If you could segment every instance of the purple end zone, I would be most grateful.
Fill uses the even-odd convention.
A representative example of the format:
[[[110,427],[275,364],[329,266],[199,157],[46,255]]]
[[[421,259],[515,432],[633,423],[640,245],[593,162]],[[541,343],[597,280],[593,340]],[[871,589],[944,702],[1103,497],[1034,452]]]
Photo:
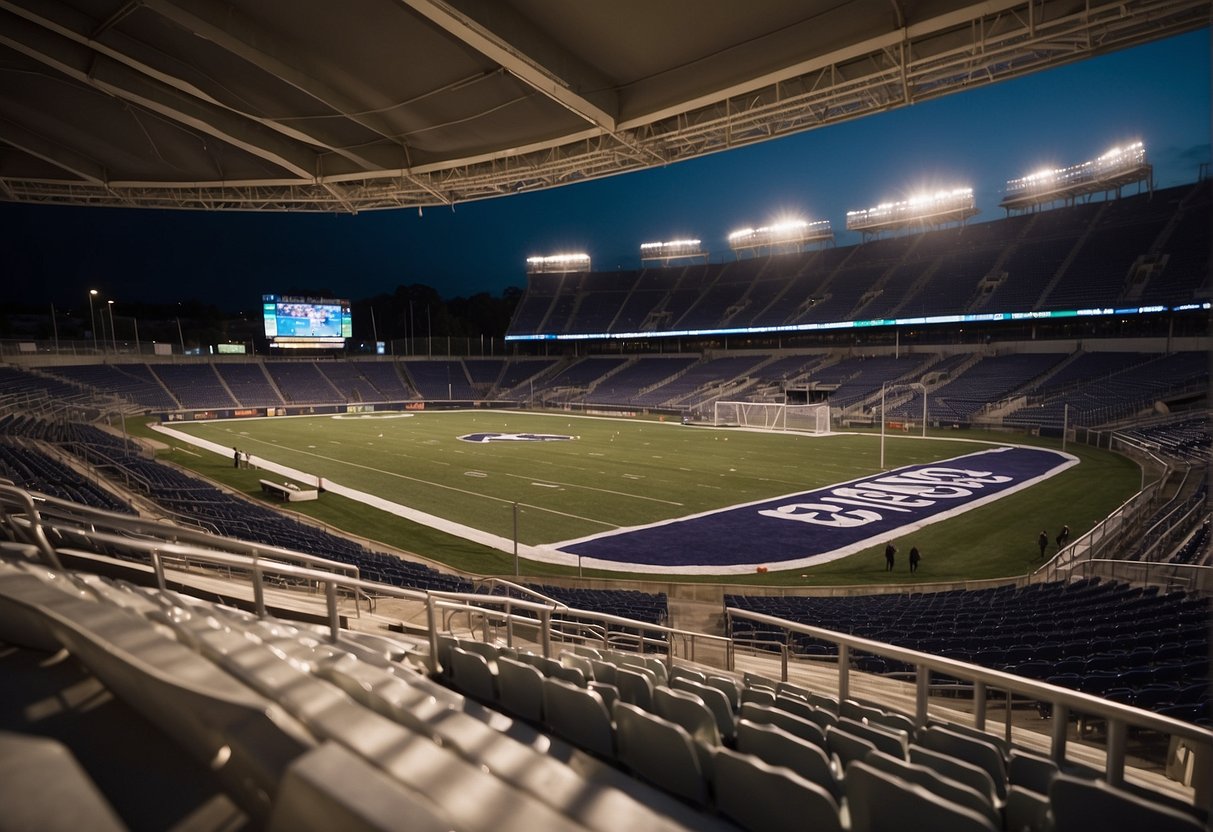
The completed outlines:
[[[1020,447],[1000,447],[929,464],[908,466],[814,490],[646,526],[605,533],[558,545],[559,552],[623,564],[675,567],[716,567],[830,560],[895,536],[899,531],[943,520],[1045,479],[1078,462],[1073,456],[1052,450]]]

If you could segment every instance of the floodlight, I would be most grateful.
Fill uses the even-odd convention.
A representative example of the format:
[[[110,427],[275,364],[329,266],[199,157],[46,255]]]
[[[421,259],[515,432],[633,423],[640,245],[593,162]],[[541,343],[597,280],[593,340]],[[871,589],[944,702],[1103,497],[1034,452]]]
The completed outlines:
[[[709,253],[702,250],[700,239],[678,239],[669,241],[643,243],[640,247],[641,262],[658,261],[668,262],[673,260],[692,259],[707,259]]]
[[[895,202],[883,202],[869,209],[847,211],[847,226],[848,230],[873,231],[901,228],[916,225],[929,225],[963,220],[978,213],[972,188],[966,186],[912,194],[904,200]]]
[[[533,256],[527,258],[527,273],[557,273],[590,271],[591,259],[589,255],[584,253],[563,253],[546,256]]]

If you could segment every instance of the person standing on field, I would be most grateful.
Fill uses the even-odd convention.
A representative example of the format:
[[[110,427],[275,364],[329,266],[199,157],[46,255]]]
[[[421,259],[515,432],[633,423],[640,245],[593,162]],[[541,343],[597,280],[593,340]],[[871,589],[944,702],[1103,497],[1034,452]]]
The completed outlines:
[[[886,546],[885,550],[886,564],[886,571],[893,571],[894,567],[895,555],[897,550],[894,544],[890,542]]]

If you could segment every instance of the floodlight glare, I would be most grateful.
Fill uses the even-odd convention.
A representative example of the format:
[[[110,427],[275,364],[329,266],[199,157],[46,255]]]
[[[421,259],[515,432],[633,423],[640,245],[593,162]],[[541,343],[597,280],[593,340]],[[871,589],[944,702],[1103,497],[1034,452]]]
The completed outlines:
[[[833,239],[833,232],[829,220],[809,221],[800,218],[789,217],[778,219],[770,225],[753,228],[746,228],[735,231],[728,235],[728,241],[731,248],[736,251],[767,248],[781,249],[796,248],[806,243]]]
[[[851,230],[874,231],[963,220],[978,213],[972,189],[967,186],[928,192],[916,193],[899,202],[883,202],[869,209],[847,211],[847,228]]]
[[[527,273],[551,273],[589,271],[591,263],[590,255],[583,253],[563,253],[546,256],[533,256],[527,258]]]
[[[1069,202],[1077,197],[1101,192],[1118,191],[1125,185],[1147,181],[1153,169],[1146,160],[1144,146],[1140,140],[1125,145],[1115,146],[1094,159],[1066,167],[1040,170],[1020,178],[1009,180],[1006,185],[1006,195],[1001,204],[1009,210],[1044,204],[1059,200]]]

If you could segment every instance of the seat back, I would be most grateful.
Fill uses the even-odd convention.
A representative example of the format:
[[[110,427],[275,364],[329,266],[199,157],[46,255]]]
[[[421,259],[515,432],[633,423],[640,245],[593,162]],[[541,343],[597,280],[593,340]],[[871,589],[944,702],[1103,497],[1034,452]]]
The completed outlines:
[[[1100,780],[1087,780],[1065,774],[1059,774],[1051,781],[1049,795],[1056,832],[1073,832],[1090,829],[1139,829],[1154,832],[1194,832],[1204,828],[1196,819],[1176,809],[1158,804],[1116,788]]]
[[[562,651],[559,656],[559,660],[562,666],[566,668],[575,668],[580,670],[586,682],[595,679],[592,662],[590,658],[568,651]]]
[[[1001,751],[995,744],[955,732],[941,726],[931,726],[920,733],[919,742],[927,748],[973,764],[985,770],[990,776],[994,784],[995,792],[999,799],[1005,798],[1007,782],[1006,766]]]
[[[785,731],[777,726],[760,724],[743,719],[738,723],[736,743],[737,750],[758,757],[770,765],[789,768],[800,776],[823,787],[838,800],[842,797],[841,783],[824,748],[810,743]]]
[[[827,748],[829,752],[838,756],[840,764],[844,771],[853,763],[864,759],[868,753],[877,750],[872,742],[832,726],[826,729]]]
[[[709,675],[706,681],[707,685],[714,687],[722,691],[728,699],[730,706],[734,713],[738,712],[740,705],[741,686],[735,679],[728,677]]]
[[[503,709],[516,716],[534,722],[540,722],[543,718],[543,674],[534,666],[502,656],[497,661],[497,676],[498,702]]]
[[[1059,767],[1054,761],[1048,758],[1022,752],[1018,750],[1011,750],[1008,766],[1008,778],[1011,785],[1029,789],[1041,795],[1047,795],[1052,780],[1059,772]]]
[[[606,759],[614,759],[615,755],[612,722],[611,717],[600,695],[594,691],[581,688],[562,680],[549,678],[543,680],[543,710],[546,723],[552,732],[576,746]]]
[[[619,690],[620,698],[623,702],[637,706],[645,710],[652,710],[653,685],[650,677],[634,668],[619,667],[616,672],[615,683]]]
[[[616,675],[617,669],[615,664],[606,661],[591,658],[591,664],[594,680],[612,685],[616,684]]]
[[[969,786],[985,796],[993,803],[998,800],[993,780],[985,770],[971,763],[923,747],[913,743],[909,749],[909,759],[912,763],[926,766],[947,777]]]
[[[457,688],[464,694],[486,702],[493,702],[497,699],[495,679],[486,659],[480,654],[465,650],[461,647],[452,647],[451,652],[451,676]]]
[[[846,718],[840,718],[836,727],[854,735],[869,740],[880,751],[903,760],[907,759],[908,753],[909,738],[906,732],[888,728],[878,725],[866,724]]]
[[[697,804],[705,804],[708,796],[707,784],[691,736],[680,726],[622,700],[615,703],[613,711],[616,727],[617,756],[619,761],[639,776],[678,796]]]
[[[678,665],[676,665],[668,670],[669,685],[673,688],[673,681],[678,678],[683,678],[692,680],[701,683],[706,682],[706,675],[702,672]]]
[[[654,691],[653,701],[654,711],[657,715],[682,726],[694,740],[710,747],[721,746],[721,739],[715,717],[700,697],[692,693],[659,686]]]
[[[908,828],[926,829],[935,832],[995,832],[999,828],[980,814],[929,792],[921,786],[911,783],[857,760],[847,768],[844,784],[850,815],[852,832],[878,832],[882,830]]]
[[[775,832],[798,832],[809,829],[819,832],[842,832],[836,798],[820,786],[784,768],[777,768],[753,756],[723,748],[716,756],[717,809],[745,829]]]
[[[814,744],[825,747],[826,743],[826,736],[819,726],[805,719],[774,707],[766,706],[750,702],[742,704],[740,717],[755,722],[766,724],[774,724],[794,735]]]
[[[683,690],[699,696],[715,717],[719,733],[724,740],[731,741],[735,734],[736,718],[725,693],[718,688],[709,686],[684,677],[675,676],[671,681],[671,687],[676,690]]]
[[[894,756],[877,751],[865,757],[864,763],[910,783],[921,786],[931,793],[977,812],[998,827],[1002,827],[1002,818],[997,808],[990,802],[989,797],[968,786],[944,776],[925,766],[910,763]]]

